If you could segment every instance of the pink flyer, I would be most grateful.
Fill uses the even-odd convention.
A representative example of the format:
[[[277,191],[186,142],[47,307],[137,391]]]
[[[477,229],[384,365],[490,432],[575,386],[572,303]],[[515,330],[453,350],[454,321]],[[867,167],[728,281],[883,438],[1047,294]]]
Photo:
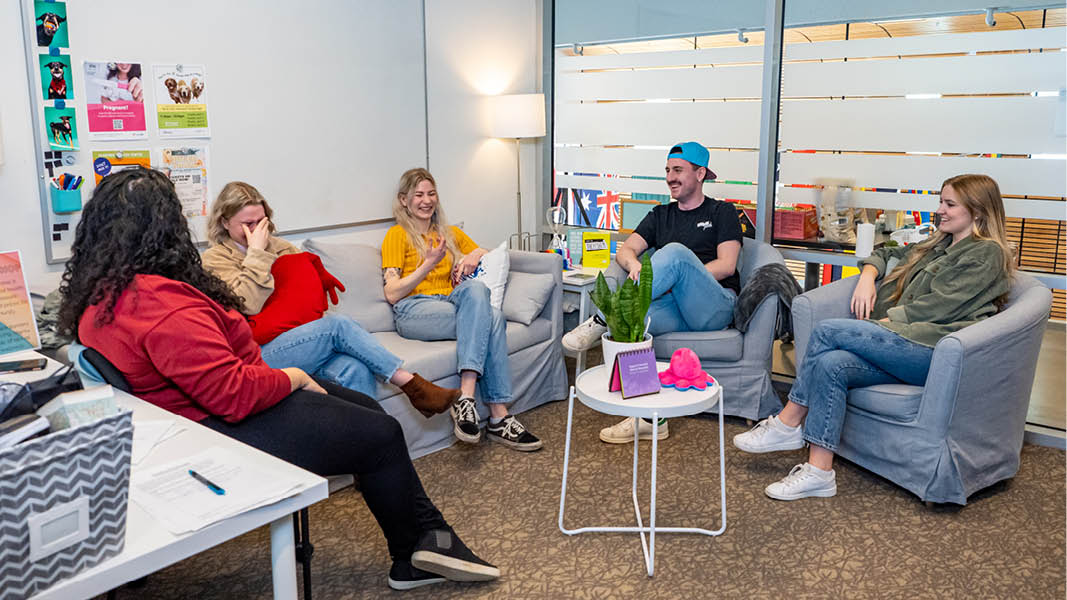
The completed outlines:
[[[143,80],[140,63],[102,62],[88,62],[84,63],[88,121],[90,138],[95,141],[147,139]]]

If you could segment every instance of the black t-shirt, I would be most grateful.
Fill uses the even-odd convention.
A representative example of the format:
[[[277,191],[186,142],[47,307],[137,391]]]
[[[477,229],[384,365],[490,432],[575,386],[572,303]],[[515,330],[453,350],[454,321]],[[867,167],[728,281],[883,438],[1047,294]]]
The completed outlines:
[[[650,247],[661,248],[670,243],[677,242],[687,247],[705,264],[717,258],[717,248],[720,243],[734,241],[741,243],[743,235],[735,207],[731,204],[705,196],[703,203],[695,209],[686,211],[680,209],[677,202],[656,206],[643,219],[634,231],[644,239]],[[735,268],[734,273],[720,281],[722,286],[740,292],[739,276]]]

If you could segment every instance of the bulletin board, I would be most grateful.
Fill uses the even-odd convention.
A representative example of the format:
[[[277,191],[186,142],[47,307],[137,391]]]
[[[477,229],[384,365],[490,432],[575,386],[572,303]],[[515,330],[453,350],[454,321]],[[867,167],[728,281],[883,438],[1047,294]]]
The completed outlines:
[[[89,200],[99,175],[139,163],[170,169],[196,240],[205,240],[206,210],[224,184],[237,179],[257,186],[274,209],[276,224],[282,233],[336,228],[389,219],[396,182],[404,169],[427,164],[424,18],[421,0],[274,2],[243,0],[186,0],[180,4],[121,0],[17,0],[21,2],[47,261],[62,263],[68,258],[81,207]],[[77,190],[60,190],[51,181],[66,172],[82,181]]]

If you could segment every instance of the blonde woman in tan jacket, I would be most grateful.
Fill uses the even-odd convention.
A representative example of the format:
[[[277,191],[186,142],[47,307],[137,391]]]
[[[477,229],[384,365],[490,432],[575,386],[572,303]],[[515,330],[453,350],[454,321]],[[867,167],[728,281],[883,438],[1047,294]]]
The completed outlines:
[[[272,270],[280,257],[303,254],[290,243],[274,236],[273,211],[257,189],[244,182],[231,182],[224,187],[212,207],[208,223],[208,235],[211,245],[202,255],[203,267],[224,281],[243,301],[242,313],[253,321],[275,293],[289,294],[287,306],[293,306],[297,314],[287,316],[290,322],[311,319],[278,335],[268,342],[259,339],[263,360],[273,368],[296,367],[372,397],[376,397],[376,377],[397,385],[408,397],[414,407],[427,417],[447,410],[460,395],[460,390],[440,387],[402,368],[403,361],[385,348],[357,322],[346,316],[326,314],[319,318],[327,292],[336,305],[336,290],[344,291],[344,286],[325,270],[316,256],[308,254],[300,265],[305,269],[316,268],[323,284],[321,289],[301,285],[299,289],[277,290]]]

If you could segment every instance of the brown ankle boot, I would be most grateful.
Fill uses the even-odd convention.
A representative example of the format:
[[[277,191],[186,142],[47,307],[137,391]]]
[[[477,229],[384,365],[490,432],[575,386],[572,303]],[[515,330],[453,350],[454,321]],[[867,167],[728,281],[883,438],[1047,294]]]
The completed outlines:
[[[409,382],[401,386],[401,390],[406,394],[413,407],[417,409],[427,419],[435,414],[446,412],[461,395],[461,390],[440,387],[426,380],[416,373]]]

